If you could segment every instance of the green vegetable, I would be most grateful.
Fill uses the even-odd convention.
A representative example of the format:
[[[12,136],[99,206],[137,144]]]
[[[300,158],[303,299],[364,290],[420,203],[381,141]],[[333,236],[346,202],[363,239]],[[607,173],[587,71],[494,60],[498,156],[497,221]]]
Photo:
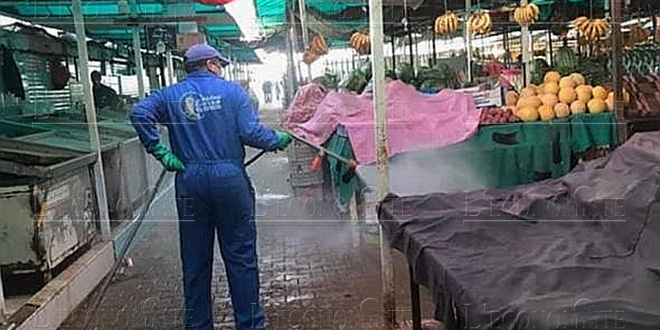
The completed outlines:
[[[402,81],[408,84],[412,84],[414,82],[415,78],[415,74],[414,69],[410,64],[406,63],[403,63],[397,66],[397,78]]]
[[[574,52],[571,48],[567,47],[562,47],[559,51],[556,58],[555,63],[555,68],[563,77],[570,74],[576,72],[578,65],[578,60]]]

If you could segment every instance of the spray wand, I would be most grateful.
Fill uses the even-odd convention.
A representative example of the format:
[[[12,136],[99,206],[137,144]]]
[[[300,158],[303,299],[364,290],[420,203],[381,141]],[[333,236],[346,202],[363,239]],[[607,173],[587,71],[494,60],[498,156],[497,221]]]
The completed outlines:
[[[313,160],[311,164],[310,169],[313,173],[319,170],[322,164],[323,159],[326,155],[334,158],[343,163],[347,165],[350,171],[354,171],[357,167],[358,164],[356,160],[347,158],[342,156],[319,145],[317,145],[301,137],[290,131],[287,131],[294,139],[304,144],[309,146],[318,151],[317,155]]]

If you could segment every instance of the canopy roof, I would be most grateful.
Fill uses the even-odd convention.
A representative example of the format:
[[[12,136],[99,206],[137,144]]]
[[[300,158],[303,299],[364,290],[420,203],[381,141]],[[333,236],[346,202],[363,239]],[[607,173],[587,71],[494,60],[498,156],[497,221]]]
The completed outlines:
[[[221,5],[206,5],[193,2],[189,0],[180,1],[158,0],[135,0],[134,10],[136,18],[131,17],[126,13],[128,9],[121,10],[118,0],[97,0],[93,1],[84,1],[82,9],[88,34],[92,38],[120,43],[130,41],[132,37],[131,25],[139,24],[144,26],[165,25],[171,25],[184,22],[196,22],[210,34],[214,37],[225,39],[238,39],[242,36],[242,32],[233,17]],[[22,20],[42,25],[63,29],[69,31],[73,31],[73,23],[70,0],[17,0],[2,0],[0,4],[0,13]],[[143,40],[146,35],[142,34]]]
[[[368,0],[358,0],[336,1],[332,0],[306,0],[308,29],[313,33],[321,33],[332,47],[343,47],[352,33],[357,30],[368,30]],[[404,0],[383,0],[383,13],[385,33],[389,35],[401,36],[405,34],[402,19],[407,15],[409,25],[412,31],[424,33],[428,31],[436,17],[448,10],[460,13],[465,11],[465,0],[407,0],[408,8],[403,7]],[[298,5],[298,0],[253,0],[261,25],[270,31],[269,35],[280,35],[280,37],[266,39],[264,44],[271,48],[277,40],[281,39],[281,31],[287,23],[287,7],[293,15],[297,28],[297,37],[301,37]],[[569,21],[580,15],[588,15],[593,11],[594,16],[602,16],[610,0],[531,0],[542,9],[541,22]],[[472,0],[472,10],[487,9],[491,11],[495,23],[494,32],[502,31],[504,24],[496,24],[509,22],[509,13],[519,4],[519,0],[486,0],[480,1]],[[517,24],[510,23],[509,31],[518,30]],[[642,4],[646,0],[632,0],[632,2]],[[548,28],[539,24],[536,28]],[[302,40],[298,40],[299,46]]]

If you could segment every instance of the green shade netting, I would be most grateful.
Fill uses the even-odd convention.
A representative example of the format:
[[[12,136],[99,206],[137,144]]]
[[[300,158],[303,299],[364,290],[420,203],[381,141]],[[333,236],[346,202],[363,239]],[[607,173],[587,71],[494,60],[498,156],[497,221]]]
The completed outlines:
[[[36,2],[26,1],[0,2],[0,13],[5,14],[30,22],[47,25],[51,22],[60,23],[73,21],[70,1],[57,0]],[[86,23],[90,23],[88,30],[89,36],[94,38],[113,41],[130,41],[132,37],[132,29],[127,26],[116,25],[99,28],[92,23],[101,19],[107,25],[108,20],[117,19],[127,19],[127,14],[121,14],[119,10],[118,1],[97,0],[95,1],[83,1],[82,10]],[[228,39],[239,39],[242,35],[241,30],[232,17],[228,14],[223,6],[216,6],[192,3],[188,4],[193,7],[196,15],[224,15],[229,16],[223,19],[228,24],[201,24],[207,31],[216,37]],[[176,4],[163,1],[145,0],[137,0],[136,8],[139,18],[156,19],[167,16],[168,6]]]

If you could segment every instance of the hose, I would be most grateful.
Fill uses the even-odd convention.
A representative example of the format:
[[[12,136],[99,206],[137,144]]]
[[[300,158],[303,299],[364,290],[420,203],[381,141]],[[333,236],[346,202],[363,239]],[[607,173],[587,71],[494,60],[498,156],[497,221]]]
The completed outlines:
[[[168,171],[163,169],[156,182],[153,192],[138,217],[136,218],[135,223],[127,237],[126,243],[117,255],[117,258],[110,271],[99,286],[99,288],[96,292],[96,296],[93,298],[93,302],[89,304],[89,310],[96,310],[100,304],[103,297],[109,286],[109,285],[117,270],[124,260],[125,256],[132,244],[134,239],[142,224],[144,219],[149,211],[154,200],[163,183]],[[264,149],[244,163],[245,168],[251,165],[264,155],[266,151]],[[86,318],[83,329],[87,329],[92,318]]]

